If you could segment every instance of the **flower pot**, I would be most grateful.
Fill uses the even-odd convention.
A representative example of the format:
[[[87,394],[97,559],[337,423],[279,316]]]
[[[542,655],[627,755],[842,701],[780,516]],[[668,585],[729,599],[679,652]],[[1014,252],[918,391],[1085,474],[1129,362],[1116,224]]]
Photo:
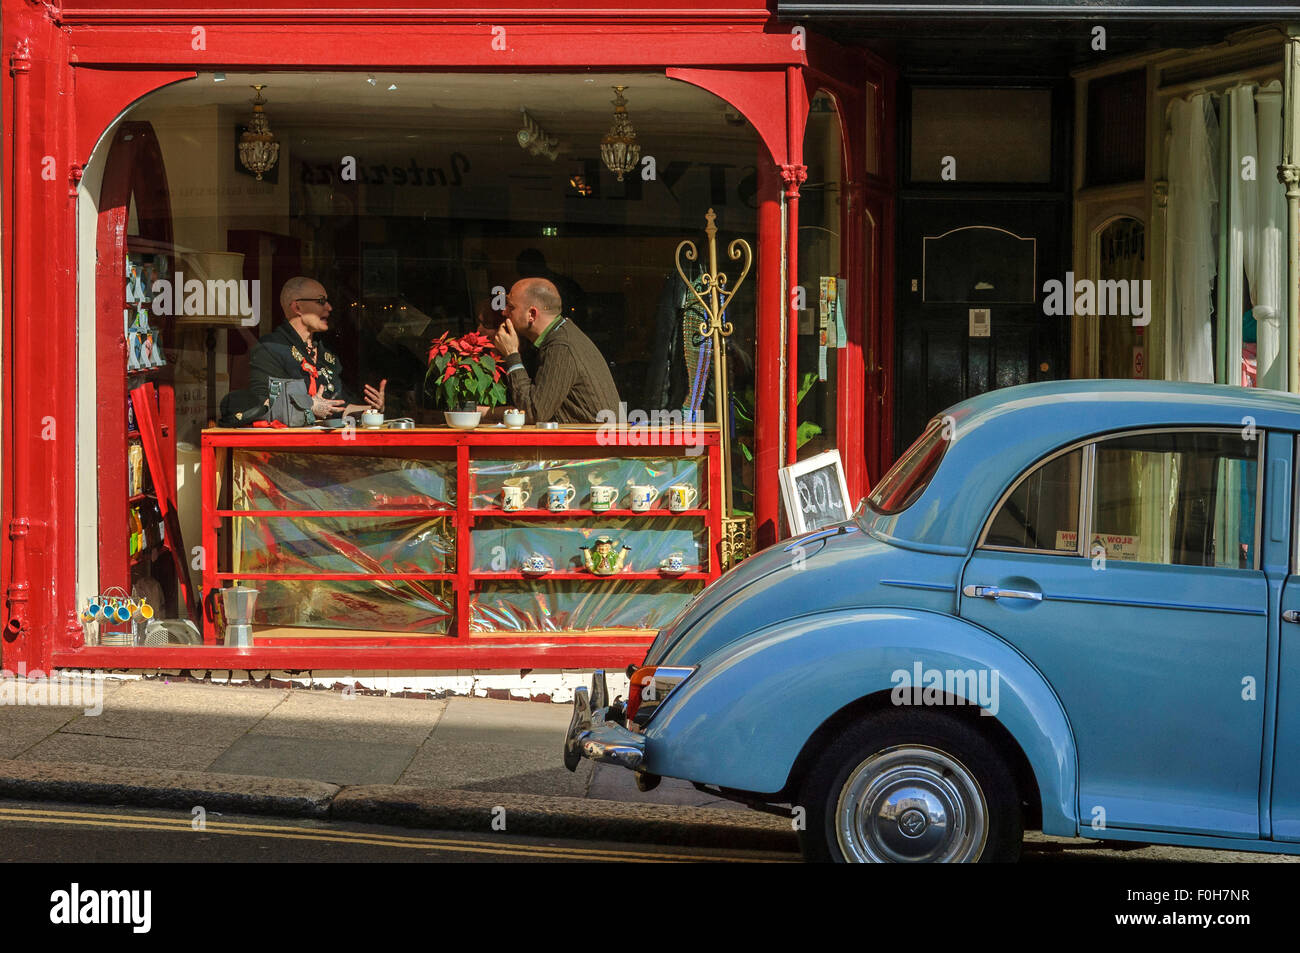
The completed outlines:
[[[453,429],[472,430],[480,423],[481,414],[476,410],[471,412],[461,411],[444,411],[445,424]]]

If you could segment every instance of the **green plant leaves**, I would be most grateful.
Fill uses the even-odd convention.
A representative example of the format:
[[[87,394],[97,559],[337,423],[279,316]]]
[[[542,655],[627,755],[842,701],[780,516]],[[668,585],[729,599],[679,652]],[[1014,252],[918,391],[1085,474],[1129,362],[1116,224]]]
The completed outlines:
[[[823,430],[819,425],[809,421],[799,423],[796,435],[796,444],[797,448],[801,448],[813,438],[822,434]]]

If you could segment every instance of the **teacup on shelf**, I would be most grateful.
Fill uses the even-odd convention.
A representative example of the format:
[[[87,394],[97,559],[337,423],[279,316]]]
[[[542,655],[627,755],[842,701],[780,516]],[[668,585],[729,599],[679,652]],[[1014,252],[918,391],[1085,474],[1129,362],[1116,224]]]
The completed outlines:
[[[554,568],[553,563],[547,556],[535,553],[525,558],[521,566],[521,572],[527,575],[543,575],[550,572]]]
[[[677,575],[688,571],[685,561],[684,555],[680,553],[673,553],[660,562],[660,571],[667,575]]]

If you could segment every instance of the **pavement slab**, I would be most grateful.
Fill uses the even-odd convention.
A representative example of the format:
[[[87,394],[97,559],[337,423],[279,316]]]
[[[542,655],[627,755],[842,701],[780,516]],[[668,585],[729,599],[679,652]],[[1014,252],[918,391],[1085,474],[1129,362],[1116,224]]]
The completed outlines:
[[[371,742],[417,746],[425,742],[438,724],[447,705],[445,700],[372,697],[328,691],[293,691],[250,730],[250,734],[257,735]]]
[[[439,729],[430,742],[421,748],[403,774],[400,783],[443,788],[458,788],[470,785],[480,786],[484,783],[504,783],[505,779],[521,775],[558,770],[573,777],[562,765],[562,736],[551,738],[545,747],[500,742],[500,737],[473,741],[446,741]],[[556,791],[533,791],[532,793],[560,793]]]
[[[229,686],[213,686],[151,681],[141,681],[124,685],[105,698],[103,713],[96,715],[82,715],[62,728],[63,733],[109,736],[116,738],[181,742],[198,746],[230,745],[284,700],[288,691]]]
[[[207,767],[211,772],[278,778],[310,778],[336,784],[363,784],[392,783],[398,779],[417,751],[416,746],[361,741],[312,739],[248,734],[236,741]]]
[[[16,756],[16,760],[31,763],[48,761],[125,767],[199,771],[207,768],[224,751],[224,746],[151,739],[121,738],[56,732],[32,743]]]

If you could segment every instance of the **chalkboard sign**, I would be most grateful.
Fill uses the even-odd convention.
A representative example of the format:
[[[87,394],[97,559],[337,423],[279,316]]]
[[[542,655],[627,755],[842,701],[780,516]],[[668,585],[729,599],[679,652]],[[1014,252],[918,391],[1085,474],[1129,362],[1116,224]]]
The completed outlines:
[[[853,514],[841,459],[837,450],[831,450],[779,470],[783,502],[790,527],[795,535],[847,520]]]

